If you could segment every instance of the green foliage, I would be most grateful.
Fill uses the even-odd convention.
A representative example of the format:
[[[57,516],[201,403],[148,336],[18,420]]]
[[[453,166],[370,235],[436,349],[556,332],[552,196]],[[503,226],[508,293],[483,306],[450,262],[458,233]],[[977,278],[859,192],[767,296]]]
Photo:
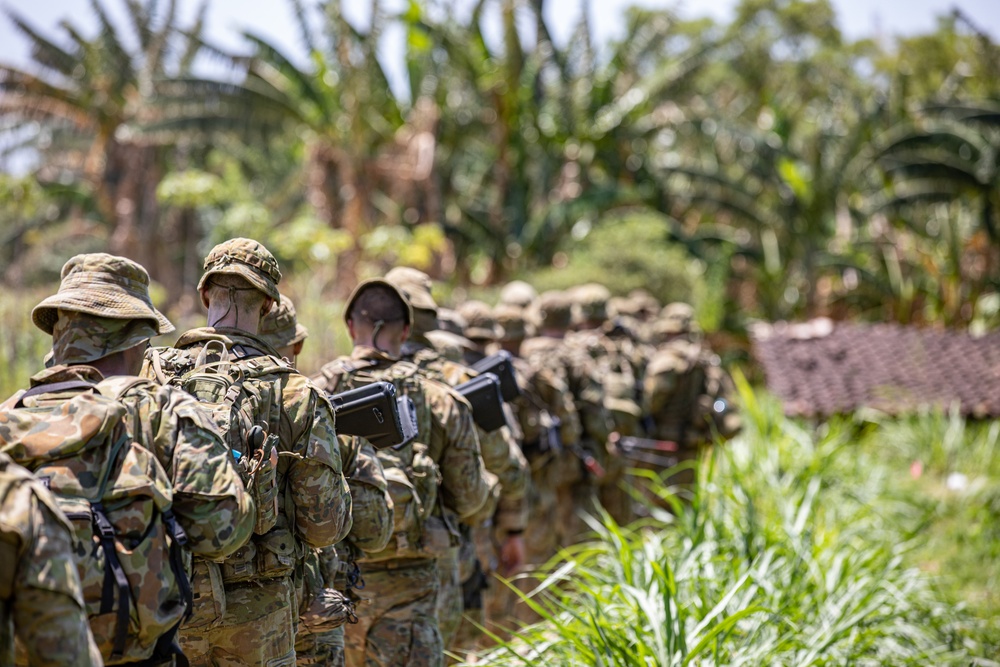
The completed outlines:
[[[752,392],[744,381],[741,386],[745,431],[702,461],[699,486],[686,492],[654,482],[652,486],[674,512],[651,509],[656,520],[621,528],[608,517],[593,522],[595,541],[565,551],[540,578],[539,586],[526,600],[544,619],[482,658],[491,665],[759,665],[764,664],[965,665],[996,654],[996,555],[1000,538],[995,529],[1000,476],[994,456],[1000,425],[967,426],[955,417],[926,416],[874,424],[863,419],[838,419],[810,429],[782,418],[777,402]],[[931,493],[945,471],[967,470],[979,478],[979,491],[956,494]],[[910,462],[914,456],[928,457],[927,485],[912,480]],[[961,531],[958,521],[975,519]],[[970,602],[976,616],[963,609]]]
[[[595,280],[604,284],[614,293],[623,295],[636,288],[644,288],[664,303],[675,301],[690,301],[693,294],[701,294],[700,281],[704,268],[701,263],[689,257],[681,246],[671,242],[671,222],[662,215],[649,211],[630,211],[606,216],[591,229],[586,222],[579,222],[573,233],[580,237],[578,241],[564,246],[563,256],[556,258],[565,261],[564,267],[543,269],[532,273],[526,279],[540,289],[563,289]]]

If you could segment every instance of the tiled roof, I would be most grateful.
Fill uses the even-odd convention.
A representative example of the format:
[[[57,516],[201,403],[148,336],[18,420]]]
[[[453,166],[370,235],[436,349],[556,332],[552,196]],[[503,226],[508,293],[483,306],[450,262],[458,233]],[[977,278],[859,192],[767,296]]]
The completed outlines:
[[[768,389],[783,401],[786,415],[812,417],[851,412],[862,407],[870,407],[892,414],[899,414],[930,406],[947,408],[957,402],[963,415],[979,418],[1000,417],[1000,331],[974,338],[965,332],[926,329],[890,324],[834,323],[824,318],[801,324],[758,325],[752,332],[754,354],[764,367]]]

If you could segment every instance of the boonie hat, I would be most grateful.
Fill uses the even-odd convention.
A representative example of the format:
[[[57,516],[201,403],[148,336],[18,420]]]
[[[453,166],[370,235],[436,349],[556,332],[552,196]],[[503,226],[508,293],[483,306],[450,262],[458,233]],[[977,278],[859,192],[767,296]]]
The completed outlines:
[[[464,333],[465,337],[474,340],[484,340],[495,341],[500,339],[503,335],[503,330],[498,324],[490,306],[484,302],[476,300],[470,300],[462,304],[459,309],[460,314],[464,316],[468,324]]]
[[[360,295],[367,289],[374,286],[381,286],[386,288],[396,295],[404,305],[405,309],[405,325],[413,325],[414,317],[413,309],[405,293],[393,283],[385,279],[379,278],[373,278],[362,281],[354,288],[347,301],[344,312],[344,319],[345,323],[350,319],[355,303]],[[367,316],[366,312],[361,314]]]
[[[274,348],[278,349],[295,345],[305,340],[309,334],[308,329],[297,322],[296,312],[292,300],[281,293],[278,304],[270,310],[260,323],[258,335]]]
[[[104,253],[90,253],[73,256],[63,267],[61,273],[61,283],[57,294],[47,297],[32,310],[32,322],[50,336],[58,319],[60,310],[116,320],[147,320],[156,335],[174,331],[174,327],[165,316],[154,307],[149,295],[149,275],[141,265],[129,259]]]
[[[281,298],[277,286],[281,279],[281,274],[276,259],[262,244],[254,240],[245,238],[234,238],[219,244],[214,247],[205,259],[203,267],[205,272],[196,287],[200,291],[205,288],[211,276],[224,274],[238,276],[246,280],[254,287],[276,302]]]
[[[501,303],[496,306],[493,312],[497,325],[502,328],[502,333],[499,340],[522,340],[528,336],[529,324],[525,314],[524,308],[510,304]]]
[[[515,280],[506,284],[501,290],[499,297],[499,303],[513,305],[525,308],[529,306],[538,298],[538,294],[534,287],[525,281]]]
[[[562,291],[552,290],[539,294],[537,305],[539,326],[544,329],[567,329],[571,323],[572,313],[572,302],[568,294]]]
[[[432,281],[426,273],[410,267],[396,267],[388,272],[385,276],[385,280],[393,284],[404,293],[412,308],[436,311],[438,307],[432,296]]]

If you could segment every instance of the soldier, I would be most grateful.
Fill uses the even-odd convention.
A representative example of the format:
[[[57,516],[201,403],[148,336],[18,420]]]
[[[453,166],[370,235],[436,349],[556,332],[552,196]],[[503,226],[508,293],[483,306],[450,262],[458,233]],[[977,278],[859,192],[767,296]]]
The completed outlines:
[[[371,444],[361,438],[339,435],[344,472],[351,492],[353,524],[347,538],[336,546],[311,551],[305,562],[303,599],[300,604],[299,623],[295,646],[297,665],[316,665],[326,667],[342,667],[345,663],[343,622],[353,619],[354,611],[352,586],[361,586],[355,574],[357,555],[365,551],[377,552],[385,548],[392,534],[393,512],[383,469]],[[281,294],[279,304],[270,311],[261,323],[261,337],[285,358],[293,362],[302,350],[309,331],[297,321],[293,301]]]
[[[439,607],[439,618],[446,647],[459,649],[452,641],[460,623],[463,609],[482,610],[482,590],[488,583],[484,573],[492,570],[492,563],[483,566],[476,554],[471,534],[472,527],[481,523],[488,532],[492,524],[500,537],[495,557],[484,553],[481,558],[488,561],[496,558],[501,575],[511,576],[521,569],[524,557],[523,532],[527,519],[525,500],[530,473],[520,448],[507,426],[488,434],[477,427],[486,469],[497,478],[492,492],[496,505],[485,508],[480,515],[465,522],[463,547],[446,557],[458,561],[459,580],[443,579]],[[477,375],[465,365],[449,361],[435,349],[429,336],[437,326],[437,305],[431,293],[432,285],[430,278],[420,270],[398,266],[386,275],[386,280],[396,285],[411,302],[414,312],[413,330],[402,350],[404,358],[411,361],[432,377],[455,387]],[[450,565],[441,568],[441,574],[446,577],[453,569]]]
[[[636,336],[620,322],[608,321],[608,304],[612,294],[604,286],[596,283],[588,283],[574,288],[571,292],[574,303],[574,323],[576,331],[567,337],[569,344],[578,347],[593,360],[604,387],[604,403],[614,423],[614,429],[618,436],[642,436],[641,392],[644,363]],[[625,460],[612,449],[608,458],[606,474],[600,481],[599,495],[603,506],[619,524],[624,525],[632,519],[631,498],[625,487]]]
[[[18,442],[14,431],[19,405],[41,411],[90,392],[114,399],[110,407],[107,400],[77,400],[73,419],[80,419],[78,432],[58,431],[45,444],[50,448],[58,443],[57,437],[78,438],[94,423],[117,410],[128,415],[125,424],[130,439],[155,456],[158,465],[148,467],[149,473],[123,470],[120,476],[137,475],[139,480],[157,484],[162,474],[173,502],[161,511],[175,542],[184,542],[198,558],[223,559],[241,546],[249,536],[253,525],[253,503],[244,490],[228,450],[208,416],[189,395],[174,387],[158,387],[137,376],[150,337],[174,330],[169,321],[153,307],[148,294],[148,273],[129,259],[98,253],[73,256],[63,268],[59,293],[43,300],[31,313],[34,324],[53,337],[52,356],[53,366],[33,376],[29,392],[19,392],[2,406],[8,426],[0,438],[7,451],[33,471],[53,459]],[[150,577],[143,576],[133,596],[143,608],[135,612],[141,623],[165,624],[170,617],[166,594],[182,576],[178,563],[148,563]],[[97,640],[107,662],[124,663],[154,656],[159,659],[176,651],[171,638],[153,646],[149,635],[123,637],[115,630],[114,643]],[[96,590],[84,589],[92,615],[109,603],[98,582]],[[88,489],[96,471],[79,475],[79,484]],[[101,457],[80,457],[85,465],[97,464]],[[125,640],[137,645],[124,655]],[[91,550],[80,547],[78,559]],[[116,488],[116,480],[111,479],[107,488]],[[183,533],[173,527],[173,516]],[[153,629],[143,631],[157,639]],[[175,618],[179,623],[182,607]],[[81,574],[85,587],[89,581]],[[111,520],[122,518],[112,513]]]
[[[481,510],[488,497],[489,489],[469,404],[447,386],[424,377],[414,364],[399,360],[414,318],[410,303],[396,287],[387,281],[375,279],[358,284],[348,301],[345,318],[355,348],[351,356],[328,363],[314,379],[328,392],[337,392],[376,380],[391,381],[415,403],[418,425],[417,439],[403,448],[378,451],[394,501],[394,532],[386,549],[364,552],[359,559],[370,601],[358,624],[346,626],[346,661],[349,666],[441,666],[444,647],[438,625],[439,557],[451,549],[458,532],[450,517],[466,518]]]
[[[711,442],[716,435],[727,438],[739,431],[740,420],[728,398],[732,393],[731,380],[722,368],[719,358],[704,346],[693,318],[693,307],[684,303],[671,303],[663,308],[660,319],[652,326],[653,340],[659,346],[648,362],[644,386],[645,410],[652,420],[651,437],[674,445],[679,462],[689,462],[697,459],[700,449]],[[671,478],[674,484],[691,484],[694,480],[693,467],[686,467]]]
[[[559,512],[556,527],[563,547],[573,543],[586,531],[580,512],[595,513],[598,505],[597,490],[600,480],[604,477],[608,459],[607,442],[614,425],[605,406],[604,389],[592,360],[578,349],[567,344],[565,340],[572,318],[572,301],[569,295],[560,291],[549,291],[540,295],[537,302],[537,315],[539,319],[539,335],[525,340],[521,346],[522,354],[534,368],[549,368],[569,387],[581,424],[581,441],[568,447],[559,464],[560,471],[557,490]]]
[[[197,558],[193,584],[197,595],[194,617],[181,631],[181,642],[193,665],[293,665],[298,583],[293,576],[309,549],[328,547],[344,538],[351,526],[351,502],[334,427],[333,409],[323,392],[286,362],[258,335],[261,319],[280,298],[276,287],[282,275],[270,251],[254,240],[236,238],[218,245],[207,256],[198,289],[208,312],[209,326],[184,332],[174,347],[151,350],[144,370],[161,380],[177,382],[209,401],[214,396],[214,418],[223,421],[229,444],[255,477],[256,523],[251,541],[223,563]]]
[[[533,366],[519,356],[522,343],[528,337],[529,325],[527,307],[499,304],[494,311],[497,324],[503,332],[499,341],[500,348],[512,354],[522,396],[511,405],[523,436],[522,449],[532,471],[528,498],[529,516],[525,531],[526,566],[539,567],[555,555],[559,547],[559,534],[552,524],[557,512],[557,487],[566,462],[578,469],[578,459],[566,455],[567,448],[579,444],[581,431],[580,420],[568,386],[556,372],[546,366]],[[526,622],[538,620],[527,605],[516,605],[515,610],[519,619]],[[517,585],[527,594],[536,584],[532,579],[519,579]]]
[[[47,489],[24,468],[14,463],[7,454],[0,453],[0,665],[14,664],[14,637],[18,639],[31,665],[49,665],[53,667],[99,667],[102,663],[101,656],[91,633],[83,600],[81,586],[73,556],[72,528]]]

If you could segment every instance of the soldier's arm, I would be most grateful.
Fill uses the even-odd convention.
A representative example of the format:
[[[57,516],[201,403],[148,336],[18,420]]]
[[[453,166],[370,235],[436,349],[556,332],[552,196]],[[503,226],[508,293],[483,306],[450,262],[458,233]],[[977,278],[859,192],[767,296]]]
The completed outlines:
[[[0,530],[0,561],[12,576],[12,615],[15,633],[21,645],[27,652],[29,664],[46,667],[79,666],[87,667],[102,665],[102,660],[89,626],[76,567],[73,557],[71,529],[60,513],[37,495],[46,491],[24,483],[19,489],[8,496],[8,503],[27,518],[21,537],[21,544],[15,544],[4,538],[10,535]]]
[[[335,544],[346,537],[352,526],[352,505],[350,491],[343,473],[341,453],[334,427],[334,412],[332,406],[318,388],[303,376],[292,376],[285,387],[283,395],[283,416],[290,421],[293,459],[288,468],[287,484],[294,509],[295,529],[299,538],[309,546],[319,548]]]
[[[374,553],[384,549],[392,536],[394,519],[392,502],[382,466],[372,445],[361,438],[351,438],[357,442],[357,454],[351,467],[346,471],[352,500],[353,525],[347,539],[351,544],[365,552]],[[346,436],[339,436],[342,442]]]
[[[507,533],[520,533],[525,529],[528,516],[527,493],[530,476],[530,469],[520,447],[505,428],[498,431],[506,434],[505,440],[507,447],[507,461],[504,470],[498,473],[501,489],[498,506],[494,518],[494,523],[501,530]]]
[[[187,534],[191,551],[208,559],[222,559],[244,545],[254,529],[255,505],[239,477],[230,449],[223,441],[209,415],[189,396],[171,387],[161,387],[159,393],[160,409],[158,417],[151,415],[158,428],[155,435],[158,450],[172,448],[170,473],[174,494],[173,509],[178,521]]]
[[[490,496],[490,483],[482,459],[480,445],[470,407],[466,401],[449,389],[435,390],[433,398],[428,391],[428,399],[432,401],[432,412],[435,417],[435,427],[441,429],[442,448],[438,462],[442,476],[441,492],[444,503],[462,518],[470,517],[483,506]]]
[[[537,391],[552,415],[560,420],[560,436],[562,444],[569,445],[579,442],[582,431],[579,415],[568,388],[565,383],[549,371],[543,371],[536,374],[537,384],[536,382]]]

